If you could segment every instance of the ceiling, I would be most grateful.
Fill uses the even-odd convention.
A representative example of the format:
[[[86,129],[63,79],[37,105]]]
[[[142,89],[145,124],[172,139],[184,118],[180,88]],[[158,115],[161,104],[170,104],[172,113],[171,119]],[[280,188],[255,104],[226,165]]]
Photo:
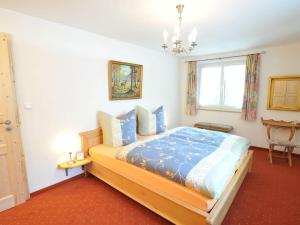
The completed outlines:
[[[194,54],[207,54],[228,52],[249,49],[269,45],[281,44],[300,40],[300,0],[180,0],[70,0],[0,0],[0,7],[71,26],[119,40],[154,49],[161,50],[163,30],[173,33],[177,20],[176,4],[181,3],[185,5],[183,16],[183,36],[187,37],[192,29],[196,27],[198,31],[197,41],[198,45]]]

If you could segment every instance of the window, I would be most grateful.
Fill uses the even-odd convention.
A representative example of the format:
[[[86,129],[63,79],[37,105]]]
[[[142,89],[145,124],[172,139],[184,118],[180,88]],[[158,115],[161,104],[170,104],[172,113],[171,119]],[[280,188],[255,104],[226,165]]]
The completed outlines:
[[[245,80],[245,60],[238,59],[240,60],[235,60],[219,62],[199,63],[198,66],[198,104],[200,107],[200,109],[211,109],[229,111],[241,111],[243,100]]]

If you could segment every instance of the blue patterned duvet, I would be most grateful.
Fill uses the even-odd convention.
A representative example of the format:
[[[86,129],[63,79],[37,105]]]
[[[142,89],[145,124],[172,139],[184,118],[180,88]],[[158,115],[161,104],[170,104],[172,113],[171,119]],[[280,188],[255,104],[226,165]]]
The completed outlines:
[[[200,192],[210,197],[217,199],[222,192],[227,182],[233,173],[236,165],[242,155],[248,149],[249,141],[245,138],[220,132],[210,131],[196,128],[182,127],[171,130],[164,134],[149,140],[135,143],[122,150],[117,154],[117,158],[165,177],[173,181]]]

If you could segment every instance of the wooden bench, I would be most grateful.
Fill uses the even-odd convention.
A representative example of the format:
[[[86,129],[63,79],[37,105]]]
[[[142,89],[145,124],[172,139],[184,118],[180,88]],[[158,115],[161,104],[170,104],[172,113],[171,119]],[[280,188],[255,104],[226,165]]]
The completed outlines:
[[[223,124],[213,123],[203,122],[199,122],[195,124],[194,123],[194,127],[204,129],[216,131],[226,132],[227,133],[233,130],[233,126]]]

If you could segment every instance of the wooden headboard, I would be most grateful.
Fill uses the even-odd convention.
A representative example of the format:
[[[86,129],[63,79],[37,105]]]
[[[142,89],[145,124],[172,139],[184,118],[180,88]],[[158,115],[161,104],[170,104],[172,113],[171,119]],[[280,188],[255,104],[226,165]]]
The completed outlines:
[[[79,133],[79,134],[81,138],[81,146],[82,150],[84,153],[85,157],[88,156],[88,152],[89,148],[90,148],[96,145],[104,143],[103,142],[103,136],[102,129],[98,128],[96,129],[84,132]]]
[[[80,132],[79,135],[81,138],[81,148],[84,153],[85,157],[88,156],[88,149],[99,144],[103,144],[103,133],[101,128],[98,128],[93,130],[82,132]],[[139,124],[138,115],[136,118],[136,131],[138,134],[138,128]]]

